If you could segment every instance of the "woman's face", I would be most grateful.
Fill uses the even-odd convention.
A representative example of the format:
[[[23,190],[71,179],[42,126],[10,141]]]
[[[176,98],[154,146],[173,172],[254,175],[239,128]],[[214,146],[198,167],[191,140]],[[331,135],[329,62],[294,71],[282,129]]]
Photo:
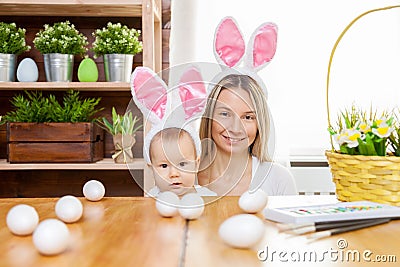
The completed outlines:
[[[233,89],[223,89],[220,93],[214,110],[212,126],[212,138],[219,150],[228,153],[239,153],[248,151],[248,147],[253,143],[256,137],[258,128],[256,119],[255,110],[253,106],[248,92],[240,88],[235,88]]]

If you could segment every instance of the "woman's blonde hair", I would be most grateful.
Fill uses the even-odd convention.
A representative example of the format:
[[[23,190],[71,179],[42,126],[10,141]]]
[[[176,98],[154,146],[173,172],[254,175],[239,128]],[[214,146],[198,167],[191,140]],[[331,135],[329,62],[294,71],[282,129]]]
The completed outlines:
[[[200,140],[208,139],[212,139],[212,120],[218,97],[223,89],[231,89],[240,88],[248,92],[254,108],[257,122],[257,134],[254,142],[249,147],[249,152],[256,157],[262,162],[271,161],[267,148],[270,130],[270,121],[266,96],[262,89],[254,79],[247,75],[235,74],[230,74],[221,79],[220,81],[210,92],[204,114],[201,120],[200,127]],[[204,142],[207,144],[202,149],[202,161],[208,158],[209,161],[215,151],[214,142]]]

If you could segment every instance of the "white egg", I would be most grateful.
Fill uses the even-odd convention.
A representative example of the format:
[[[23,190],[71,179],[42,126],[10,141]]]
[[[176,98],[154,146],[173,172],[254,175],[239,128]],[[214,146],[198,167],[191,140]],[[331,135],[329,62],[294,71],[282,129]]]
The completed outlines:
[[[38,250],[41,253],[45,255],[53,255],[58,254],[62,252],[67,248],[69,243],[70,235],[68,228],[65,223],[57,219],[46,219],[40,223],[36,229],[33,234],[33,241],[34,245]]]
[[[34,230],[38,224],[39,218],[37,211],[32,207],[28,205],[24,204],[18,204],[10,209],[7,214],[6,221],[7,226],[12,233],[16,235],[31,235]]]
[[[230,246],[237,248],[249,248],[255,245],[261,240],[264,235],[265,227],[262,220],[255,215],[247,214],[240,214],[231,217],[227,219],[220,225],[219,230],[219,236],[224,242]]]
[[[55,211],[58,218],[67,223],[70,223],[78,221],[81,217],[83,213],[83,207],[81,201],[77,198],[73,196],[69,195],[65,196],[64,196],[58,200],[55,207]]]
[[[244,211],[248,213],[256,213],[264,209],[267,204],[268,200],[268,196],[267,195],[263,190],[259,189],[253,192],[247,191],[243,193],[239,199],[238,203],[240,208]]]
[[[195,193],[190,193],[183,196],[180,202],[179,212],[182,217],[189,220],[195,219],[199,218],[202,214],[204,210],[204,201],[202,197]]]
[[[179,198],[175,193],[168,191],[164,191],[166,192],[161,192],[158,196],[156,200],[156,208],[162,217],[171,217],[175,216],[178,212]]]
[[[83,187],[83,194],[87,200],[92,201],[98,201],[102,199],[104,197],[105,193],[105,188],[103,184],[99,181],[95,180],[91,180],[87,182],[86,182],[84,186]]]
[[[36,82],[38,79],[39,74],[37,65],[33,59],[29,58],[24,58],[20,63],[18,66],[17,71],[17,80],[21,82]]]

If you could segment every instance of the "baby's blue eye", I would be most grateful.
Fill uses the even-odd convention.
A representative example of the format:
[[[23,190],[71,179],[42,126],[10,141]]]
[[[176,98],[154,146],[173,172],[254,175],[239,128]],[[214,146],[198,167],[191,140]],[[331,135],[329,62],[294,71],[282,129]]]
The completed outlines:
[[[225,117],[229,116],[229,113],[227,112],[220,112],[219,115]]]
[[[180,162],[179,165],[181,167],[183,167],[187,165],[187,162]]]

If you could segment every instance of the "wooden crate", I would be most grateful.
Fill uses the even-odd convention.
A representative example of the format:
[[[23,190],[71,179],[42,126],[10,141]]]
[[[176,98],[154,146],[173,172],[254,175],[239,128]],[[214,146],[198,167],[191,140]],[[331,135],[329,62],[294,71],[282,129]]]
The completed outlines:
[[[4,123],[3,125],[0,125],[0,158],[2,159],[7,158],[7,144],[6,139],[7,133],[7,127]]]
[[[7,123],[7,148],[8,162],[13,163],[82,163],[94,162],[103,159],[104,155],[104,130],[94,123]]]

